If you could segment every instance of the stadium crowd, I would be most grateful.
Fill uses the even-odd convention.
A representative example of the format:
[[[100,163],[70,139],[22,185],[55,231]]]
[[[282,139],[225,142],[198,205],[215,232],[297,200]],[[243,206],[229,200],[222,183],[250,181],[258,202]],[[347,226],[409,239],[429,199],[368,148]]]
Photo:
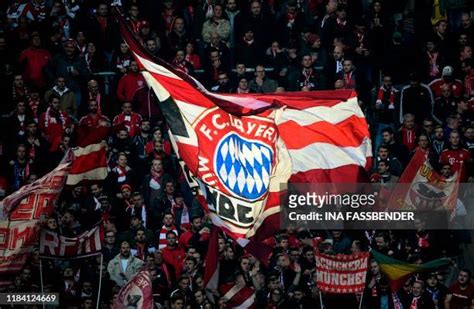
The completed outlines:
[[[62,193],[53,216],[43,226],[71,238],[104,220],[106,228],[101,267],[99,257],[74,260],[42,260],[44,292],[58,292],[62,308],[93,308],[97,305],[98,279],[102,272],[100,308],[108,308],[123,285],[145,264],[152,270],[154,303],[165,308],[232,308],[219,290],[205,291],[203,270],[212,224],[190,193],[167,136],[166,126],[155,95],[147,86],[127,46],[121,39],[111,1],[75,0],[9,0],[0,2],[0,123],[0,194],[2,198],[37,179],[57,166],[68,149],[80,143],[79,128],[115,127],[105,142],[109,173],[103,182],[77,186]],[[467,0],[184,0],[121,0],[128,26],[136,33],[145,49],[198,79],[211,91],[221,93],[247,93],[355,89],[371,130],[375,158],[370,180],[377,183],[396,184],[416,149],[427,152],[431,162],[446,178],[459,170],[462,182],[472,182],[474,146],[474,65],[472,51],[474,40],[474,2]],[[474,293],[469,268],[474,265],[466,256],[472,250],[470,231],[430,231],[418,226],[410,231],[310,231],[290,227],[264,241],[274,249],[270,261],[259,261],[223,234],[219,236],[218,249],[220,260],[219,286],[232,283],[255,290],[257,308],[319,308],[323,297],[326,308],[357,308],[359,300],[353,295],[321,295],[316,287],[315,248],[327,253],[355,253],[373,248],[398,260],[420,264],[446,255],[454,262],[448,267],[408,280],[400,291],[390,291],[389,280],[382,274],[376,261],[371,260],[361,308],[438,308],[455,309],[474,308]],[[37,249],[7,291],[14,292],[40,292],[39,253]],[[473,205],[466,204],[463,214],[468,218],[474,210]]]

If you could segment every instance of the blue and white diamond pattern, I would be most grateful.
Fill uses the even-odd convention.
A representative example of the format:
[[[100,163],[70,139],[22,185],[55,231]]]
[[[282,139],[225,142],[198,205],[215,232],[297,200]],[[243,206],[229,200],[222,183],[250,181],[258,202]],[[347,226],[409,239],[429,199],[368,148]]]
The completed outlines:
[[[244,139],[235,133],[231,133],[222,139],[218,146],[215,156],[215,164],[216,170],[221,181],[229,191],[242,198],[250,200],[255,200],[261,197],[268,189],[272,166],[273,152],[270,147],[259,141]]]

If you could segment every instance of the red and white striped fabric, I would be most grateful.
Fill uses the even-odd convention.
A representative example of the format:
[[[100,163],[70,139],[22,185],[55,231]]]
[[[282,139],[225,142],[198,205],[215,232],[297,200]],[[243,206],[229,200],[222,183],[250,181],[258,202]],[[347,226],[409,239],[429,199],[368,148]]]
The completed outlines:
[[[256,307],[255,302],[255,290],[251,288],[244,285],[230,284],[224,284],[220,289],[221,294],[223,299],[224,299],[226,304],[226,308],[243,309],[251,309]]]
[[[71,166],[71,170],[68,176],[66,184],[69,185],[76,185],[83,181],[91,181],[102,180],[107,177],[107,163],[105,150],[101,144],[92,144],[85,147],[78,147],[73,150],[74,156],[73,162]]]
[[[176,234],[177,240],[179,235],[177,229],[174,225],[169,228],[169,229],[164,226],[166,225],[163,225],[160,231],[159,238],[159,250],[166,248],[167,246],[166,234],[170,231],[174,232]],[[175,242],[178,243],[178,240]]]
[[[197,192],[200,203],[208,211],[213,222],[242,245],[246,245],[250,237],[264,235],[267,227],[278,228],[281,195],[285,193],[280,186],[290,181],[308,183],[358,182],[365,178],[365,168],[370,167],[372,152],[369,132],[365,118],[359,107],[356,93],[352,91],[301,92],[274,94],[217,94],[208,92],[198,81],[161,60],[148,56],[122,22],[121,26],[122,34],[139,65],[146,82],[155,92],[170,129],[170,138],[191,187]]]

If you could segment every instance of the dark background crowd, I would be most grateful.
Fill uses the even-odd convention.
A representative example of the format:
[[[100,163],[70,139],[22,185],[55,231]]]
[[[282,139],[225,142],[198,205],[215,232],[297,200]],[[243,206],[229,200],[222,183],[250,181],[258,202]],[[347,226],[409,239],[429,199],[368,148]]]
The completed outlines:
[[[89,0],[8,0],[0,2],[0,199],[39,178],[57,166],[68,149],[81,143],[80,129],[113,127],[105,142],[109,174],[103,182],[77,186],[64,191],[58,201],[55,214],[44,222],[44,227],[69,237],[76,236],[103,220],[106,229],[101,270],[100,257],[75,260],[42,260],[43,283],[41,288],[39,272],[39,250],[34,251],[27,265],[8,288],[9,292],[58,292],[63,308],[92,308],[96,306],[101,272],[100,306],[105,309],[112,303],[120,288],[145,264],[152,270],[154,302],[167,308],[230,308],[237,305],[222,297],[222,289],[205,291],[203,270],[212,224],[190,193],[167,136],[167,130],[154,93],[148,88],[127,46],[121,39],[117,23],[113,16],[113,5],[121,5],[129,26],[145,49],[198,79],[211,91],[222,93],[247,93],[355,89],[370,127],[374,149],[374,167],[370,174],[371,181],[389,186],[396,183],[416,150],[424,151],[439,174],[448,179],[457,171],[462,182],[471,182],[474,145],[474,64],[472,60],[474,2],[467,0],[163,0],[124,0],[117,2]],[[410,231],[309,231],[290,227],[264,241],[274,249],[270,261],[259,261],[223,234],[219,236],[218,249],[220,260],[219,288],[233,283],[255,291],[257,308],[319,308],[322,299],[327,308],[357,308],[359,300],[354,296],[321,295],[316,287],[315,248],[327,253],[356,253],[371,248],[402,261],[420,264],[439,257],[452,257],[452,265],[412,278],[398,291],[390,291],[389,280],[381,273],[377,262],[371,260],[362,302],[364,308],[473,308],[474,291],[469,280],[474,258],[469,231],[428,231],[419,223]],[[472,202],[456,206],[457,219],[471,220]]]

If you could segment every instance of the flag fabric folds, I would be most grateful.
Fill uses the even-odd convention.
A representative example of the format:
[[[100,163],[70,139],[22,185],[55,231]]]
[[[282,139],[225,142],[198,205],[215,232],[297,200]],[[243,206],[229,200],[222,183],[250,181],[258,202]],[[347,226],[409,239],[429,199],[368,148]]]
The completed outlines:
[[[93,228],[82,233],[76,237],[68,237],[62,236],[52,231],[44,229],[41,230],[39,244],[39,252],[41,257],[60,258],[66,258],[70,259],[79,258],[100,254],[102,247],[102,242],[104,238],[104,225],[101,223]]]
[[[37,245],[40,228],[40,222],[52,214],[55,203],[65,183],[68,172],[70,168],[70,163],[60,165],[55,169],[43,177],[32,183],[23,187],[0,202],[2,218],[0,222],[0,290],[7,286],[18,272],[22,269],[26,262],[35,245]]]
[[[100,148],[100,143],[76,149],[74,153],[68,152],[61,163],[52,171],[34,182],[24,186],[0,202],[0,290],[10,283],[12,276],[21,270],[30,254],[38,243],[40,234],[40,224],[53,213],[56,201],[66,184],[76,184],[85,179],[92,180],[104,179],[107,174],[105,162],[105,151]]]
[[[114,309],[139,308],[144,309],[153,309],[154,307],[153,297],[152,290],[152,284],[149,270],[145,269],[139,272],[125,285],[121,289],[118,294],[118,296],[114,303],[112,307]]]
[[[240,284],[229,283],[221,285],[220,292],[228,308],[249,309],[256,308],[255,299],[256,295],[254,289]]]
[[[83,181],[89,181],[102,180],[106,178],[108,173],[107,168],[106,152],[102,145],[99,143],[97,144],[92,144],[85,147],[76,147],[73,151],[74,156],[70,172],[69,173],[66,184],[69,185],[76,185]]]
[[[285,184],[289,182],[358,182],[365,176],[364,168],[369,167],[371,160],[371,148],[368,127],[363,114],[359,107],[355,91],[334,91],[269,94],[222,94],[210,93],[195,79],[161,60],[148,55],[133,36],[119,15],[122,35],[138,63],[146,82],[155,92],[160,102],[160,106],[169,127],[171,142],[184,170],[187,181],[204,209],[208,211],[214,225],[219,226],[230,236],[242,245],[247,244],[249,238],[262,235],[279,228],[280,199],[285,192]]]
[[[394,259],[378,252],[372,249],[371,253],[374,258],[377,262],[381,271],[387,275],[388,279],[390,279],[390,284],[392,292],[396,292],[406,281],[412,275],[416,273],[426,272],[434,269],[448,265],[451,261],[447,258],[442,258],[438,259],[422,264],[412,264]]]
[[[441,175],[432,167],[423,151],[417,150],[413,157],[407,166],[398,183],[407,185],[396,186],[389,200],[389,208],[393,209],[412,210],[430,210],[434,202],[433,201],[437,202],[438,207],[442,207],[452,213],[456,205],[460,179],[458,171],[450,177],[446,178]]]

